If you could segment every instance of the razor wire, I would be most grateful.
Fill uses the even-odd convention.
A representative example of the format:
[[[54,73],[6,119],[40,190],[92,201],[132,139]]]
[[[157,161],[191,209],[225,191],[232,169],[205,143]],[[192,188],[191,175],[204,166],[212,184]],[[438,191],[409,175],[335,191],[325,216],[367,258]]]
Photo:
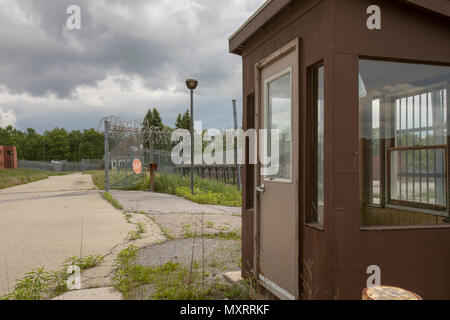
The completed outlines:
[[[106,158],[106,148],[105,151],[105,163],[108,162],[108,171],[111,170],[111,174],[107,173],[105,165],[105,183],[112,188],[130,188],[142,182],[148,173],[151,164],[156,163],[160,172],[172,173],[176,173],[177,169],[171,160],[171,151],[176,142],[171,141],[173,129],[166,127],[159,127],[151,126],[144,120],[125,120],[116,116],[104,117],[100,122],[99,127],[106,128],[107,122],[108,133],[107,131],[108,143],[108,154]],[[141,160],[143,171],[139,174],[134,173],[132,164],[136,159]]]

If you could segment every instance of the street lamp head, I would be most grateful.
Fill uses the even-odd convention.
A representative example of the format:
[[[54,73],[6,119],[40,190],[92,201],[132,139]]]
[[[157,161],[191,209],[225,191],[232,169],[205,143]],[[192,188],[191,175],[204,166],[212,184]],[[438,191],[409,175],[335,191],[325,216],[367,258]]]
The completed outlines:
[[[197,85],[198,85],[198,81],[194,79],[188,79],[186,80],[186,84],[188,88],[188,89],[192,90],[196,89]]]

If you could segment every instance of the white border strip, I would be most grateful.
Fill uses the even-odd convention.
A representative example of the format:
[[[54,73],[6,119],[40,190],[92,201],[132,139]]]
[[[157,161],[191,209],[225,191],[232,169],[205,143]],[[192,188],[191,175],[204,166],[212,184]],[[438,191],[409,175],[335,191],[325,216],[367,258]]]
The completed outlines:
[[[264,275],[259,274],[259,279],[261,280],[261,284],[268,290],[272,293],[279,298],[283,300],[296,300],[295,296],[294,296],[287,291],[263,276]]]

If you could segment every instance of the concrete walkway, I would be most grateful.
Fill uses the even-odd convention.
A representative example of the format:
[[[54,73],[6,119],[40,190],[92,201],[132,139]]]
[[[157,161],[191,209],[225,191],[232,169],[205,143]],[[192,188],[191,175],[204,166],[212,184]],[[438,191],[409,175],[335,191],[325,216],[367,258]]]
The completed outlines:
[[[45,266],[46,270],[59,270],[65,259],[72,256],[85,256],[91,254],[107,255],[112,248],[125,241],[128,232],[135,229],[134,225],[126,222],[121,211],[115,209],[108,203],[101,198],[100,191],[96,191],[90,175],[73,174],[75,175],[57,176],[33,183],[0,190],[0,296],[10,292],[17,279],[23,278],[25,274],[33,269]]]
[[[173,213],[198,214],[204,213],[211,214],[216,214],[241,215],[241,207],[231,207],[211,205],[199,204],[188,200],[184,198],[173,195],[161,193],[157,193],[145,191],[127,191],[113,190],[111,192],[114,198],[118,200],[123,205],[125,210],[130,211],[143,211],[147,213],[169,214]]]
[[[175,238],[189,237],[193,234],[200,235],[201,230],[206,234],[240,234],[241,226],[240,208],[235,208],[197,204],[182,198],[170,195],[145,192],[123,191],[112,191],[113,197],[121,203],[128,214],[114,208],[100,197],[102,192],[95,189],[90,175],[74,174],[65,176],[56,176],[33,183],[0,190],[0,296],[9,293],[15,285],[16,280],[24,277],[27,272],[44,266],[47,271],[60,270],[65,259],[72,256],[102,255],[105,259],[100,265],[82,273],[82,290],[69,292],[57,298],[63,300],[120,299],[121,295],[111,287],[111,278],[114,268],[114,260],[119,252],[132,244],[153,252],[150,246]],[[130,231],[135,230],[138,222],[145,223],[145,232],[139,240],[129,241],[127,236]]]
[[[202,232],[209,235],[230,234],[232,233],[240,236],[241,232],[241,208],[199,204],[174,195],[155,193],[143,191],[112,191],[112,196],[121,203],[126,211],[144,213],[157,223],[168,238],[173,238],[178,239],[195,235],[199,236]]]

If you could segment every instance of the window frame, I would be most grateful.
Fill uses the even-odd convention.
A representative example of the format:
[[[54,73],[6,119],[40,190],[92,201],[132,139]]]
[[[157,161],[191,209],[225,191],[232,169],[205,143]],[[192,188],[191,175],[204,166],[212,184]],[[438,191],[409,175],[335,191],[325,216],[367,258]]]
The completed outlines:
[[[439,215],[437,211],[443,211],[447,212],[448,208],[448,145],[428,145],[426,146],[419,146],[391,147],[387,148],[386,173],[387,181],[386,185],[387,199],[387,206],[391,205],[403,207],[409,207],[419,209],[431,210],[433,214]],[[444,155],[444,161],[445,187],[445,200],[446,206],[443,206],[435,204],[404,200],[394,199],[391,198],[391,156],[392,152],[399,151],[431,150],[435,149],[441,149],[445,150]]]
[[[378,149],[379,153],[380,169],[380,203],[367,203],[363,205],[380,208],[393,208],[413,212],[425,213],[438,216],[446,217],[450,217],[450,171],[449,159],[450,137],[450,109],[448,103],[448,97],[450,93],[450,82],[442,81],[425,88],[406,90],[392,94],[373,97],[372,101],[379,99],[380,103],[379,115],[380,121],[380,133]],[[381,105],[395,101],[397,99],[409,99],[419,95],[437,91],[438,90],[447,90],[447,132],[445,144],[395,147],[396,135],[391,138],[389,144],[384,144],[388,139],[381,139],[382,125],[384,122],[382,107]],[[394,199],[391,198],[391,153],[398,150],[422,150],[441,149],[445,150],[444,154],[445,190],[445,206],[428,203]],[[362,60],[371,61],[386,62],[408,64],[415,64],[429,66],[435,66],[450,67],[450,65],[444,64],[403,60],[399,59],[385,59],[376,57],[358,56],[358,65]],[[371,195],[364,194],[368,191],[363,191],[360,197],[361,200]],[[384,125],[384,128],[389,128],[390,125],[395,125],[397,118],[388,126]],[[364,180],[367,180],[368,172],[363,172]],[[358,67],[358,75],[360,71]],[[397,228],[397,225],[392,228]]]
[[[318,108],[319,86],[319,69],[323,67],[323,83],[325,89],[325,66],[324,59],[312,65],[307,68],[307,119],[309,120],[307,125],[308,135],[308,142],[307,146],[309,155],[307,158],[307,183],[308,187],[307,196],[307,204],[306,225],[317,229],[323,232],[325,224],[325,212],[326,205],[325,196],[326,192],[325,181],[325,135],[326,137],[325,114],[326,107],[325,98],[325,90],[324,88],[324,92],[323,121],[324,119],[323,130],[324,141],[323,146],[324,153],[323,166],[323,192],[324,196],[323,203],[323,211],[322,220],[320,221],[318,206],[318,119]]]
[[[294,166],[293,157],[293,100],[293,67],[289,65],[289,67],[271,76],[264,80],[264,117],[263,121],[264,125],[264,130],[269,128],[268,118],[269,102],[269,92],[268,88],[270,83],[288,74],[289,74],[290,88],[290,151],[290,166],[289,179],[281,178],[269,178],[268,176],[264,176],[263,179],[264,182],[270,182],[291,184],[293,181],[293,164]],[[268,143],[269,141],[264,142]]]
[[[446,140],[446,144],[432,144],[420,146],[404,146],[396,147],[396,134],[392,139],[391,145],[385,149],[386,157],[384,165],[385,171],[385,191],[379,191],[385,193],[386,205],[388,207],[393,206],[401,208],[410,208],[418,210],[427,210],[428,214],[442,215],[442,212],[445,212],[444,216],[448,216],[449,204],[449,186],[448,157],[448,147],[449,143],[448,138],[449,133],[447,133]],[[404,200],[392,199],[391,194],[391,153],[397,151],[430,150],[435,149],[444,149],[444,165],[445,187],[444,191],[445,197],[445,206],[435,204]],[[394,95],[386,95],[387,101],[393,101],[412,98],[418,96],[435,92],[439,90],[448,90],[445,83],[441,82],[442,83],[437,83],[425,89],[424,88],[399,92]],[[447,92],[447,101],[448,99],[448,91]],[[448,123],[446,127],[450,127]],[[426,110],[427,114],[430,111]],[[448,113],[446,118],[449,118]],[[393,125],[395,125],[396,118]]]

